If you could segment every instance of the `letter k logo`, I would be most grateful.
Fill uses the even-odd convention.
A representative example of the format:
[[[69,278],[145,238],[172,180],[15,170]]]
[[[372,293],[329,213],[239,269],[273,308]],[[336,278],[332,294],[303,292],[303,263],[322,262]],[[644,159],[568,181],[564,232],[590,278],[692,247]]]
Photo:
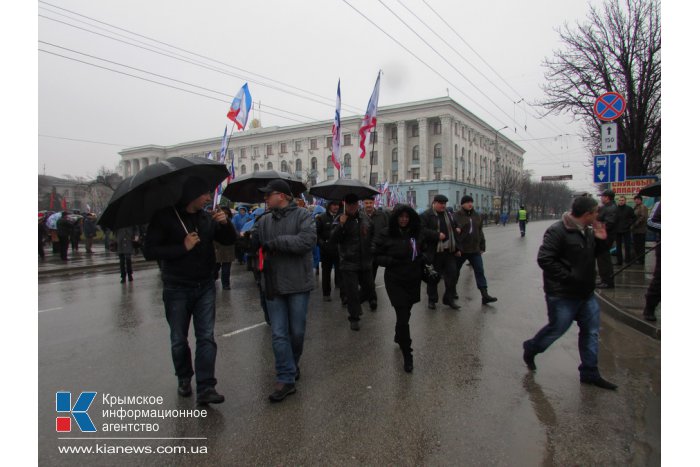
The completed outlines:
[[[82,392],[71,409],[71,392],[56,392],[56,411],[60,413],[65,412],[70,413],[75,420],[79,428],[83,432],[96,432],[96,429],[87,412],[89,408],[96,396],[97,392]],[[56,422],[56,432],[71,432],[71,417],[57,417]]]

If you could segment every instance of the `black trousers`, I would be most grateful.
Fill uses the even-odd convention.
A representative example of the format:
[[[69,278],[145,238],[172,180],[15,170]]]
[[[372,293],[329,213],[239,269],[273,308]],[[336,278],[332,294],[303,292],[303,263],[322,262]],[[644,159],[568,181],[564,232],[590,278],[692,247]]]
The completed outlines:
[[[401,307],[395,307],[396,318],[395,333],[395,341],[398,343],[402,350],[411,350],[410,347],[412,342],[410,334],[409,320],[410,320],[412,305]]]
[[[624,244],[624,262],[630,262],[632,258],[632,247],[631,243],[632,243],[631,233],[629,231],[617,233],[616,238],[616,255],[618,264],[623,264],[623,254],[622,250]]]
[[[373,291],[376,298],[376,291],[374,291],[371,269],[359,271],[342,271],[343,283],[343,287],[342,291],[347,299],[347,305],[350,321],[359,321],[361,308],[361,303],[371,299]]]
[[[119,254],[120,267],[121,279],[125,278],[128,273],[129,277],[133,272],[132,267],[131,254]]]
[[[443,296],[443,300],[451,300],[456,294],[456,281],[457,275],[456,262],[456,258],[452,252],[443,252],[441,253],[436,253],[433,262],[433,266],[437,272],[441,275],[441,279],[445,281],[445,292]],[[429,301],[434,303],[438,301],[438,291],[437,284],[428,284],[427,291]]]
[[[614,241],[615,235],[607,235],[605,250],[596,257],[598,269],[601,281],[607,284],[614,285],[612,259],[609,251]]]
[[[331,270],[335,268],[335,274],[334,283],[336,288],[342,288],[342,275],[339,270],[339,257],[335,255],[321,253],[321,265],[322,287],[323,296],[329,296],[331,293]]]
[[[645,249],[646,233],[634,233],[632,236],[633,241],[633,245],[635,257],[635,261],[640,264],[644,264],[645,260]]]
[[[62,260],[67,260],[68,247],[69,247],[70,242],[70,238],[67,236],[59,236],[59,246],[60,256]]]

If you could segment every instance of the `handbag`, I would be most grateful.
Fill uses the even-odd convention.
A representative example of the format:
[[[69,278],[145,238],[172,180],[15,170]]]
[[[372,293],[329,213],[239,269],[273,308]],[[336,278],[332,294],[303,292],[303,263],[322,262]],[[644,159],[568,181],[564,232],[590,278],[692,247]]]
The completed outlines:
[[[439,273],[435,270],[432,264],[424,263],[422,269],[422,275],[421,277],[423,282],[425,282],[429,285],[435,285],[439,282],[441,277]]]

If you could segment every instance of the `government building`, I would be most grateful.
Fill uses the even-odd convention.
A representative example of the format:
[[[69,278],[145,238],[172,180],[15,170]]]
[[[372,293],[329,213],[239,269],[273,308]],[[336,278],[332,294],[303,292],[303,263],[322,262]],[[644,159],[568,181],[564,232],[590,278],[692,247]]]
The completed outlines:
[[[450,206],[458,206],[461,197],[467,193],[474,198],[477,211],[488,212],[498,208],[496,189],[498,173],[509,170],[522,175],[524,150],[449,97],[378,107],[376,133],[371,135],[366,144],[367,157],[359,159],[359,126],[363,116],[345,117],[341,119],[341,160],[345,177],[358,179],[376,186],[387,181],[392,185],[398,185],[398,190],[406,199],[414,201],[417,209],[429,207],[434,195],[440,193],[448,197]],[[278,170],[295,174],[310,186],[339,176],[331,160],[332,120],[281,127],[253,128],[232,134],[226,156],[228,165],[233,157],[236,176],[260,170]],[[145,166],[173,156],[206,156],[211,152],[218,160],[221,144],[221,135],[209,139],[185,142],[170,146],[149,145],[125,149],[119,153],[124,177],[132,175]]]

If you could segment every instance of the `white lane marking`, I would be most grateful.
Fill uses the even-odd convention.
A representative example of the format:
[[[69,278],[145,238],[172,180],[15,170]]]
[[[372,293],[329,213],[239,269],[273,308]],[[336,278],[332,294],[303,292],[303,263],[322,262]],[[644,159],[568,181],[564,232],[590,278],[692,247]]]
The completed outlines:
[[[251,330],[258,327],[263,326],[267,324],[266,322],[262,322],[257,324],[228,333],[222,335],[221,337],[228,337],[241,333]]]
[[[62,307],[53,307],[55,308],[51,308],[42,310],[38,310],[38,313],[41,313],[45,312],[59,310],[64,308]]]

